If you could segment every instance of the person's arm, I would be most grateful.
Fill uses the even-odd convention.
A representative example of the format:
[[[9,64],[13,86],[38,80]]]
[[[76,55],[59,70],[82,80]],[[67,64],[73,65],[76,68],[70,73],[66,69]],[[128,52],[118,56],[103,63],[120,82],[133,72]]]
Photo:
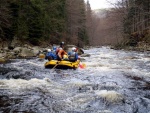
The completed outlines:
[[[66,53],[63,49],[64,54],[67,55],[68,55],[67,52]]]

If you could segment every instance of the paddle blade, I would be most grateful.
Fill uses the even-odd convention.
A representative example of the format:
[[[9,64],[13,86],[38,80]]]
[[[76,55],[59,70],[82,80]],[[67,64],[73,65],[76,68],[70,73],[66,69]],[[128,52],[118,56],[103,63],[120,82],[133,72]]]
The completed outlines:
[[[39,54],[39,58],[44,59],[45,57],[45,55],[43,54]]]
[[[86,64],[84,63],[82,63],[83,67],[86,68]]]
[[[87,66],[83,63],[80,63],[79,66],[82,70],[83,69]]]

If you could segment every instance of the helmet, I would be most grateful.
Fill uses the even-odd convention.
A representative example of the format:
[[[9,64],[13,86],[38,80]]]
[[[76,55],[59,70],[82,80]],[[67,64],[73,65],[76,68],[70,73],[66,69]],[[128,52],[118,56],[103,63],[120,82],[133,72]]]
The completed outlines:
[[[76,48],[74,47],[73,46],[72,51],[76,52]]]
[[[61,42],[60,45],[64,45],[64,42]]]
[[[50,50],[52,49],[47,49],[48,52],[52,51]]]

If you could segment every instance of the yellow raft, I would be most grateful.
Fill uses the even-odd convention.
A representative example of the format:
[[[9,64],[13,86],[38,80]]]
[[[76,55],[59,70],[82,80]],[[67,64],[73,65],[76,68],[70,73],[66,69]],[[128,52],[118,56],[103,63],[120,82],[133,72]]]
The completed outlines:
[[[45,63],[45,68],[51,68],[64,69],[74,69],[78,68],[80,61],[81,60],[78,60],[74,62],[67,61],[63,60],[64,61],[53,60],[51,60]]]

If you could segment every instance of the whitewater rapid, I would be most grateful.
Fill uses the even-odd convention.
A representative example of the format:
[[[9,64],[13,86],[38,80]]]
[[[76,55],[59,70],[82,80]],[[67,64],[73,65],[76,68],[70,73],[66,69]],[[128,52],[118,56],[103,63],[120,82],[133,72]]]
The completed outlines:
[[[0,64],[0,112],[5,113],[23,113],[27,112],[34,113],[150,113],[150,54],[145,52],[141,52],[118,50],[114,50],[107,47],[102,47],[98,48],[92,48],[83,51],[91,56],[87,57],[83,57],[82,63],[87,64],[85,69],[70,70],[46,69],[44,67],[45,59],[34,58],[32,59],[16,59],[11,61],[13,62],[6,64]]]

